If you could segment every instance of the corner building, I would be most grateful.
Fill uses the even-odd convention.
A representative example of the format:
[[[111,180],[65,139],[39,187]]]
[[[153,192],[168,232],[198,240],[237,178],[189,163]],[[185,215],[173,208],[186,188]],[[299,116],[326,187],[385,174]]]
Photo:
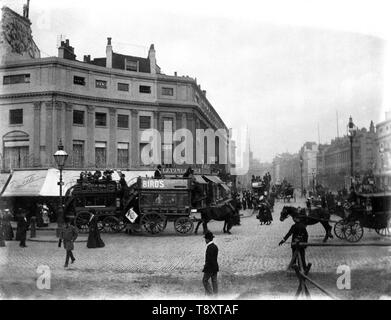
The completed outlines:
[[[31,23],[27,15],[21,16],[7,7],[3,7],[0,46],[1,61],[0,68],[1,89],[0,94],[0,138],[1,171],[6,172],[16,168],[42,168],[55,166],[52,155],[56,152],[60,138],[69,156],[66,167],[83,169],[108,168],[126,169],[143,167],[140,156],[144,144],[139,142],[142,130],[153,128],[162,132],[164,120],[171,122],[173,131],[182,128],[190,130],[193,135],[193,164],[196,157],[196,129],[224,129],[228,134],[228,129],[206,97],[205,93],[193,78],[174,75],[164,75],[157,64],[155,47],[151,45],[146,58],[114,53],[111,38],[107,38],[106,57],[92,59],[85,55],[83,61],[76,60],[75,51],[68,40],[61,42],[57,57],[42,58],[31,34]],[[219,165],[217,160],[217,164],[209,167],[223,172],[228,169],[228,165]],[[171,153],[178,142],[173,142],[172,146],[161,148]],[[12,37],[12,25],[17,25],[17,37]],[[216,138],[215,150],[219,150],[219,143],[226,143]],[[205,154],[204,161],[208,163]]]

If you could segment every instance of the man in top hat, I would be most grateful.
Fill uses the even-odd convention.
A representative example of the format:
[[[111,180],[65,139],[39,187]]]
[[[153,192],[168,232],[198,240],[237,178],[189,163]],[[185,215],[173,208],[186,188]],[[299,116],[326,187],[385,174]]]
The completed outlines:
[[[214,236],[209,230],[204,236],[207,246],[205,260],[205,264],[203,270],[204,275],[202,279],[205,290],[206,295],[218,294],[217,274],[219,270],[217,259],[218,255],[218,247],[214,244],[213,240]],[[209,279],[211,279],[212,287],[210,286]]]

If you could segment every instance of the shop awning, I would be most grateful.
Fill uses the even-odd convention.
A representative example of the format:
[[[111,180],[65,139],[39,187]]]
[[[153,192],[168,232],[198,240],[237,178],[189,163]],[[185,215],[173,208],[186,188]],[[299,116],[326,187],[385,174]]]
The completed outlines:
[[[2,196],[5,197],[40,196],[50,197],[53,196],[59,196],[59,187],[58,185],[60,173],[58,169],[50,168],[51,169],[39,170],[14,171],[10,180]],[[80,177],[81,170],[63,170],[63,196],[67,191],[67,190],[77,183],[77,181]],[[122,171],[125,176],[125,180],[129,186],[136,182],[138,177],[153,177],[155,171]],[[119,172],[115,172],[112,176],[113,180],[118,181],[120,180]]]
[[[9,182],[2,195],[3,197],[24,196],[39,196],[47,175],[47,170],[33,170],[31,171],[14,171]]]
[[[202,176],[208,180],[217,184],[223,184],[223,182],[219,177],[210,175],[209,175]]]
[[[10,174],[8,173],[1,173],[0,176],[0,194],[1,194],[8,181],[9,177],[10,179]]]
[[[207,182],[203,179],[201,175],[194,175],[195,181],[200,184],[207,184]]]

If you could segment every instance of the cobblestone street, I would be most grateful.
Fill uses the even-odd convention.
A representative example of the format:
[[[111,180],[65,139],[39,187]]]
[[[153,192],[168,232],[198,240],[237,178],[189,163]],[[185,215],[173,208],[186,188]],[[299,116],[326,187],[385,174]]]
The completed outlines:
[[[65,253],[64,248],[58,248],[56,243],[27,242],[29,248],[21,249],[15,241],[7,243],[6,248],[0,248],[1,277],[2,281],[0,293],[3,297],[14,297],[75,298],[80,295],[85,298],[98,296],[108,298],[128,297],[139,298],[155,296],[160,298],[176,296],[198,295],[203,293],[200,278],[204,261],[205,243],[201,235],[202,226],[198,235],[176,236],[171,223],[163,234],[157,236],[114,234],[101,234],[106,246],[100,249],[87,249],[85,242],[76,243],[74,252],[77,260],[67,271],[63,268]],[[279,215],[284,203],[276,203],[273,223],[269,226],[260,226],[255,216],[242,217],[241,226],[233,227],[231,236],[222,232],[223,222],[211,222],[208,228],[217,235],[215,241],[219,248],[220,280],[221,291],[226,292],[229,298],[252,293],[277,297],[293,295],[297,286],[297,280],[293,275],[287,276],[286,268],[291,256],[291,249],[288,243],[279,248],[278,243],[290,228],[293,220],[279,221]],[[338,265],[347,265],[352,269],[353,279],[356,269],[368,275],[387,272],[391,264],[390,251],[385,247],[334,247],[316,248],[312,247],[307,250],[308,261],[313,263],[311,274],[325,281],[325,285],[335,286],[337,276],[336,272]],[[40,290],[36,289],[37,269],[41,264],[51,268],[51,290]],[[307,227],[311,242],[321,242],[325,233],[321,225]],[[366,229],[361,243],[387,240],[379,236],[373,231]],[[389,294],[390,287],[385,287],[384,292]],[[350,294],[354,294],[354,280]],[[334,237],[330,242],[341,242]]]

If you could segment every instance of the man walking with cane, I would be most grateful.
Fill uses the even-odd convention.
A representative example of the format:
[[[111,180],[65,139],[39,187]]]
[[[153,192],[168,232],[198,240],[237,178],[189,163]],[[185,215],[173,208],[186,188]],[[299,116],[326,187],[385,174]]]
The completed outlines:
[[[212,295],[212,294],[216,295],[218,292],[217,274],[219,270],[217,259],[218,255],[218,247],[214,244],[213,240],[214,236],[209,230],[204,236],[207,246],[205,260],[205,264],[203,270],[204,275],[202,279],[205,290],[206,295]],[[212,289],[208,280],[211,279],[212,285]]]

